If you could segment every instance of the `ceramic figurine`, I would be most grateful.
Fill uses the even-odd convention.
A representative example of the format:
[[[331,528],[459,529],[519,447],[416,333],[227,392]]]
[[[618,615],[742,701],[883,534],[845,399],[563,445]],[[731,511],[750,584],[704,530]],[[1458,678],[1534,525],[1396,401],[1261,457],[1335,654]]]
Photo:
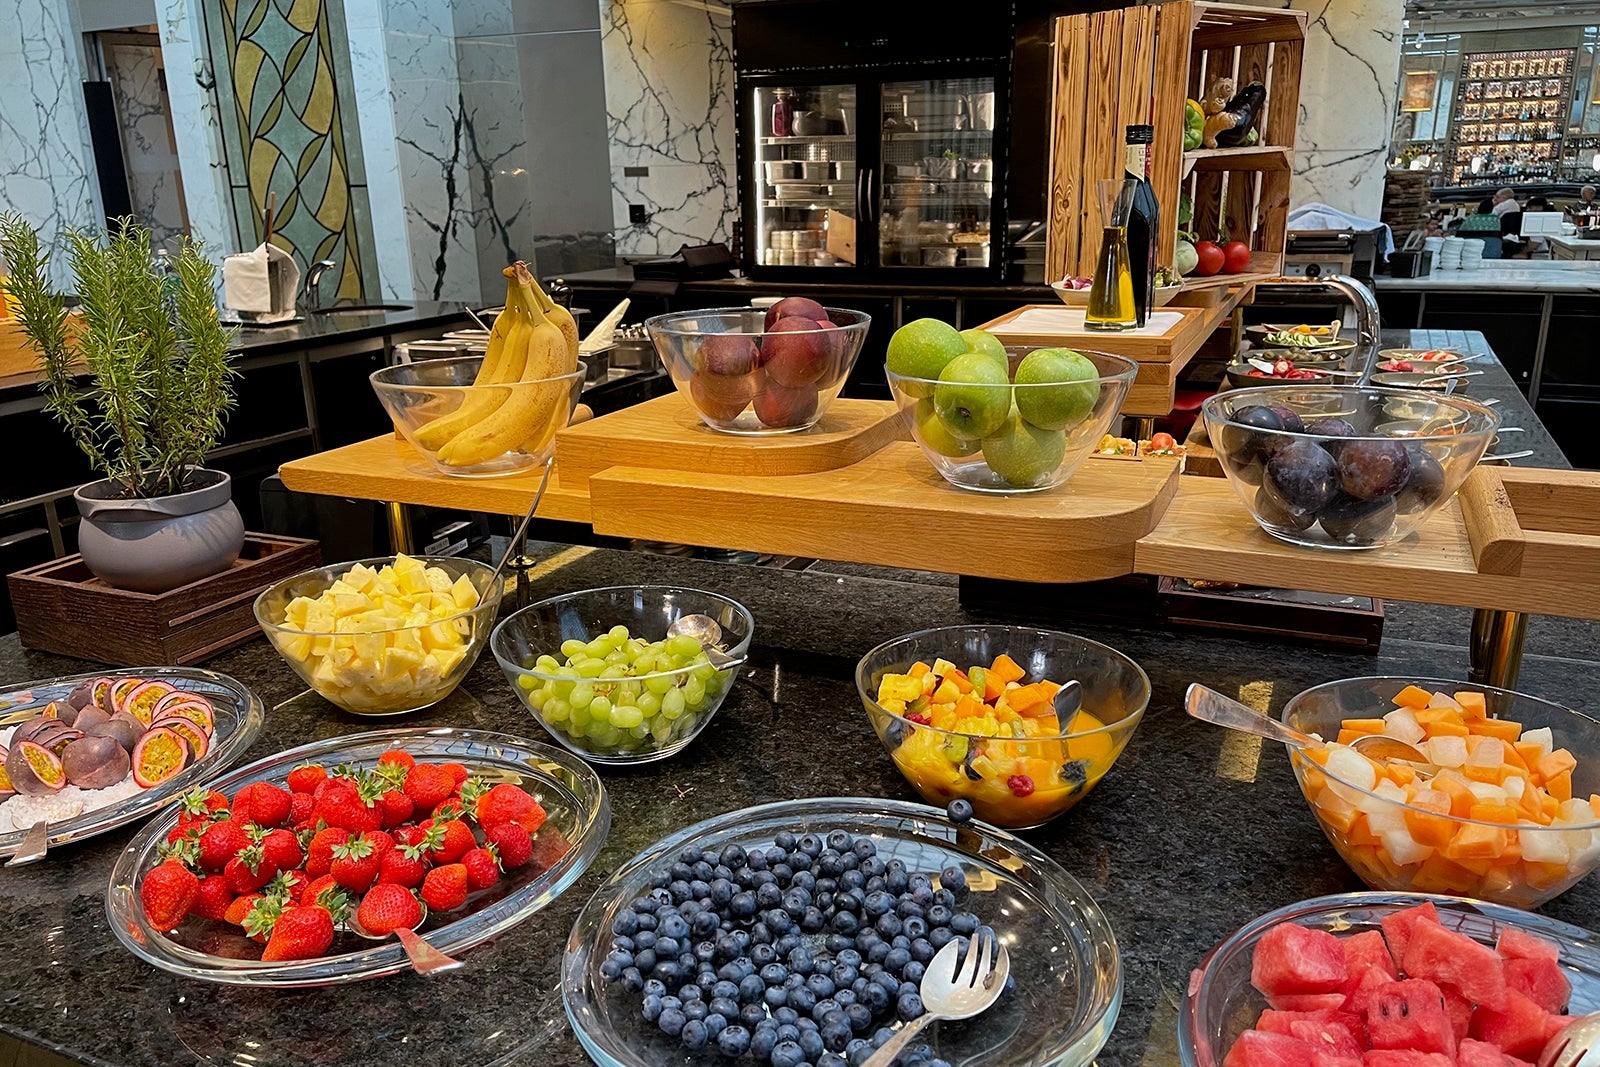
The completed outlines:
[[[1232,79],[1218,79],[1203,105],[1207,115],[1203,132],[1203,143],[1206,148],[1235,147],[1245,143],[1259,118],[1266,96],[1265,86],[1259,82],[1250,82],[1214,110],[1220,90],[1224,87],[1231,93],[1233,86]]]

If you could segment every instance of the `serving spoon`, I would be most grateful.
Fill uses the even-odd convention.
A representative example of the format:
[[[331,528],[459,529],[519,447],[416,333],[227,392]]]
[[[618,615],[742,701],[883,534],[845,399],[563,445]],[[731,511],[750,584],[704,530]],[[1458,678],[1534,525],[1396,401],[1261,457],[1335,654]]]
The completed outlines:
[[[952,939],[929,962],[921,980],[920,993],[926,1013],[905,1025],[865,1061],[864,1067],[888,1067],[902,1051],[929,1023],[940,1020],[960,1020],[972,1017],[990,1008],[1003,992],[1009,972],[1009,957],[1006,949],[993,934],[982,929],[970,939],[965,955],[959,959],[961,943]]]
[[[679,636],[691,636],[700,643],[711,665],[719,671],[735,665],[741,661],[722,652],[723,630],[716,620],[705,614],[691,614],[680,617],[668,626],[666,633],[669,638]]]
[[[459,968],[464,964],[435,947],[414,932],[428,918],[428,910],[425,904],[421,906],[421,916],[412,928],[396,928],[393,934],[399,941],[407,955],[415,972],[421,975],[429,975]],[[362,927],[352,911],[345,923],[347,928],[358,936],[372,941],[386,941],[389,935],[374,934]]]
[[[1189,715],[1202,721],[1278,741],[1300,750],[1319,746],[1324,743],[1265,715],[1242,703],[1200,684],[1191,684],[1186,692],[1185,706]],[[1370,759],[1381,761],[1397,761],[1428,764],[1430,760],[1421,751],[1403,741],[1384,735],[1363,735],[1348,746]]]
[[[1577,1067],[1600,1042],[1600,1012],[1579,1017],[1552,1036],[1546,1044],[1537,1062],[1537,1067]]]
[[[48,820],[40,819],[32,825],[11,857],[4,865],[8,867],[20,866],[37,862],[45,857],[48,847]]]

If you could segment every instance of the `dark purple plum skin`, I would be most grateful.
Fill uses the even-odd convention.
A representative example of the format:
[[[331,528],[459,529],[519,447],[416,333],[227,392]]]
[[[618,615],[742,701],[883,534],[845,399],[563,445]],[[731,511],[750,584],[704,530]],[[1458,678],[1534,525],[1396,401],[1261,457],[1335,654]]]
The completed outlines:
[[[1395,498],[1389,497],[1367,500],[1358,499],[1341,492],[1319,513],[1319,520],[1325,533],[1334,540],[1343,544],[1359,546],[1375,544],[1390,534],[1396,514]]]
[[[1411,474],[1411,458],[1402,441],[1389,439],[1362,439],[1345,443],[1337,455],[1341,489],[1350,496],[1364,501],[1397,495],[1405,486]]]
[[[1422,444],[1412,444],[1408,449],[1411,467],[1411,473],[1407,484],[1398,496],[1396,502],[1399,513],[1408,514],[1423,510],[1433,505],[1443,496],[1445,487],[1445,471],[1438,461]]]
[[[1282,428],[1286,431],[1294,433],[1300,433],[1305,431],[1305,425],[1300,415],[1291,408],[1283,405],[1269,405],[1269,410],[1277,414],[1282,424]]]
[[[1348,420],[1337,416],[1304,421],[1305,432],[1331,438],[1346,438],[1358,436],[1358,432]],[[1336,440],[1324,441],[1322,447],[1336,455],[1345,442]]]
[[[1259,518],[1269,525],[1299,532],[1305,531],[1315,524],[1316,516],[1297,512],[1285,507],[1270,488],[1264,485],[1256,492],[1254,507]]]
[[[1269,487],[1285,509],[1303,514],[1315,514],[1330,501],[1338,490],[1338,472],[1336,463],[1327,451],[1312,441],[1291,439],[1281,446],[1267,462],[1263,487]]]
[[[1249,405],[1236,410],[1230,415],[1231,422],[1243,425],[1230,425],[1222,428],[1218,446],[1219,450],[1233,458],[1233,464],[1237,469],[1269,457],[1283,439],[1275,431],[1282,431],[1282,419],[1271,409],[1262,405]],[[1259,484],[1259,478],[1248,479],[1253,484]]]

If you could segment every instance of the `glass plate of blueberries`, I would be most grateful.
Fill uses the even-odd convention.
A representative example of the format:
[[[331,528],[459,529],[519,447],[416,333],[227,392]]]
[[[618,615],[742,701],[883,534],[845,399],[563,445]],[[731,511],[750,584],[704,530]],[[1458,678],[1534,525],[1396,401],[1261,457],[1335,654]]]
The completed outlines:
[[[1105,917],[1084,888],[1055,862],[1007,832],[972,820],[970,804],[955,800],[948,812],[920,804],[863,798],[815,798],[752,807],[713,817],[661,840],[620,867],[586,903],[569,938],[561,982],[566,1012],[587,1053],[602,1067],[843,1067],[861,1064],[902,1025],[924,1012],[918,991],[927,962],[944,945],[988,926],[1006,946],[1012,963],[1006,991],[992,1008],[969,1021],[932,1023],[898,1059],[899,1064],[1084,1067],[1101,1051],[1115,1024],[1123,992],[1116,940]]]

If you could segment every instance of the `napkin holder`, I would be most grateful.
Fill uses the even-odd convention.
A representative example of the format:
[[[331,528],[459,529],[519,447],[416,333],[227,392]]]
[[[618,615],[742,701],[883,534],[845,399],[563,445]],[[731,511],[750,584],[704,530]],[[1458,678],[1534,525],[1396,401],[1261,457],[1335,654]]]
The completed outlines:
[[[254,250],[227,256],[223,265],[223,298],[225,306],[238,314],[242,320],[266,323],[293,320],[296,314],[296,298],[299,291],[300,271],[293,257],[276,245],[265,243]]]

